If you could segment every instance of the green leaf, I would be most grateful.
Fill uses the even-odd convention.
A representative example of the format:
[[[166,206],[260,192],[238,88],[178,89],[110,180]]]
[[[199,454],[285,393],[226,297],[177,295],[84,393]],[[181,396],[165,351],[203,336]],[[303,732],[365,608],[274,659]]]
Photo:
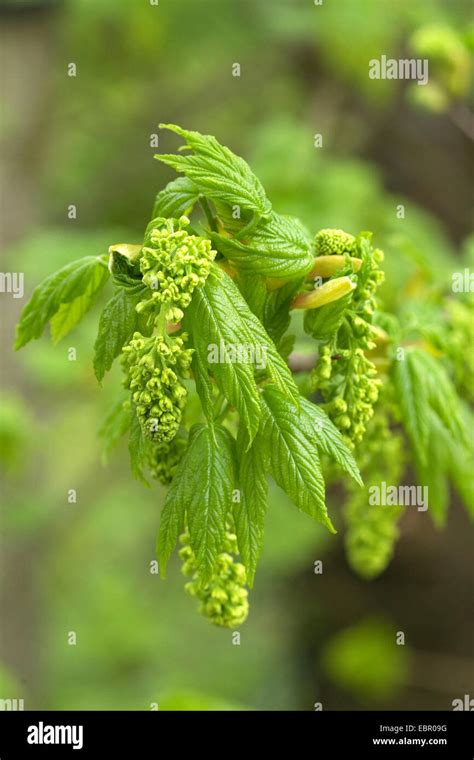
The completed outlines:
[[[193,441],[193,461],[195,466],[194,473],[199,476],[199,481],[194,486],[192,497],[186,504],[187,523],[191,544],[204,582],[210,578],[214,570],[217,557],[221,549],[225,534],[226,517],[232,506],[232,494],[235,482],[235,464],[234,441],[231,435],[225,428],[218,426],[215,430],[215,441],[210,429],[204,425]]]
[[[191,496],[190,490],[193,486],[188,469],[188,460],[190,460],[190,446],[186,451],[177,469],[167,493],[166,499],[161,513],[159,530],[156,548],[161,577],[165,579],[168,561],[176,546],[180,535],[185,531],[185,516],[186,506]]]
[[[200,193],[197,187],[191,180],[186,177],[180,177],[168,183],[164,189],[157,194],[153,210],[152,219],[159,217],[171,218],[170,217],[178,218],[185,214],[189,213],[199,198]]]
[[[294,401],[297,407],[299,407],[301,397],[298,388],[288,367],[285,361],[279,353],[275,345],[266,332],[260,321],[249,311],[245,315],[245,321],[247,332],[247,340],[266,348],[266,355],[265,360],[266,366],[264,371],[267,377],[273,381],[283,395]]]
[[[61,303],[59,309],[53,316],[50,322],[51,334],[54,345],[56,344],[72,330],[82,319],[94,302],[99,292],[103,288],[109,277],[109,273],[106,267],[102,265],[99,265],[94,268],[84,293],[76,298],[72,301],[65,303]]]
[[[431,410],[429,416],[429,440],[427,458],[427,464],[423,466],[419,463],[415,463],[419,484],[428,486],[429,513],[437,527],[443,527],[446,521],[449,503],[449,481],[451,481],[470,516],[474,518],[474,486],[472,476],[474,468],[474,440],[470,440],[469,445],[465,445],[456,441],[435,412]],[[467,417],[462,421],[467,430],[474,430],[474,421],[470,412],[467,408],[462,408],[462,415]]]
[[[135,308],[138,302],[143,296],[144,286],[140,285],[128,288],[119,287],[117,291],[107,303],[100,317],[97,337],[94,346],[94,356],[93,363],[95,374],[100,383],[106,372],[110,369],[115,359],[120,353],[124,345],[128,342],[139,325],[140,317]]]
[[[451,480],[462,501],[469,515],[474,519],[474,481],[471,474],[474,470],[474,415],[470,407],[466,404],[462,404],[461,410],[463,426],[466,432],[467,441],[467,445],[463,446],[455,442],[451,442],[449,461],[449,472]]]
[[[411,358],[415,365],[420,382],[426,384],[428,400],[431,407],[455,440],[465,444],[467,440],[461,417],[461,411],[460,402],[455,389],[444,367],[440,361],[434,358],[422,349],[414,348],[411,353]]]
[[[291,322],[290,308],[293,300],[300,288],[303,281],[302,279],[296,279],[284,284],[282,287],[268,293],[265,305],[263,323],[270,337],[280,349],[280,343]]]
[[[168,154],[156,155],[155,158],[185,174],[205,197],[216,198],[231,205],[236,205],[252,211],[261,217],[268,216],[271,210],[271,205],[258,178],[253,174],[246,161],[219,143],[215,137],[185,130],[175,125],[160,124],[160,128],[169,129],[184,138],[194,153],[190,155],[178,155]]]
[[[396,393],[402,414],[402,421],[411,443],[415,456],[422,466],[427,464],[426,450],[428,439],[428,423],[429,407],[425,377],[420,377],[418,373],[418,366],[413,359],[413,349],[406,349],[404,358],[393,362],[392,375]]]
[[[192,360],[192,370],[197,392],[206,418],[211,428],[213,427],[214,423],[213,384],[208,371],[209,365],[203,361],[202,354],[195,350]]]
[[[285,335],[279,340],[278,345],[278,351],[281,356],[288,362],[289,356],[293,352],[295,343],[296,337],[295,335]]]
[[[264,313],[265,305],[267,297],[267,290],[264,277],[253,274],[247,274],[240,272],[237,278],[237,284],[242,295],[253,314],[262,322]]]
[[[470,517],[474,519],[474,484],[472,476],[474,469],[474,453],[471,441],[471,446],[467,449],[455,443],[452,443],[449,452],[449,476]]]
[[[214,571],[218,555],[221,550],[225,534],[226,517],[232,505],[232,493],[235,481],[235,463],[232,437],[227,430],[219,426],[214,429],[215,439],[210,429],[203,425],[195,425],[191,431],[189,444],[171,485],[162,513],[158,543],[158,554],[162,575],[165,574],[167,562],[186,520],[192,546],[203,582],[208,581]]]
[[[239,208],[237,210],[236,208],[224,203],[217,198],[213,198],[213,204],[221,227],[235,235],[239,233],[241,229],[248,226],[252,220],[253,215],[251,211],[246,211]]]
[[[416,462],[415,467],[419,486],[426,486],[428,490],[428,509],[430,516],[437,527],[445,526],[449,503],[449,492],[448,473],[451,444],[449,433],[440,422],[436,414],[429,410],[428,417],[429,434],[428,438],[426,464]]]
[[[240,501],[235,503],[233,512],[239,551],[246,568],[248,585],[252,588],[256,569],[263,545],[264,532],[268,495],[267,472],[268,468],[265,451],[257,437],[250,449],[247,434],[240,427],[237,439],[237,452],[239,472]]]
[[[136,413],[132,409],[132,417],[130,426],[129,441],[129,449],[131,470],[134,477],[149,488],[149,484],[144,474],[149,458],[152,444],[143,434],[142,428]]]
[[[321,470],[318,449],[312,438],[308,436],[305,426],[300,426],[297,407],[287,398],[280,393],[276,387],[268,385],[263,388],[262,404],[264,412],[258,440],[263,439],[266,450],[269,454],[271,472],[276,482],[294,502],[298,508],[326,526],[332,533],[336,532],[328,515],[325,500],[325,486]]]
[[[234,265],[242,271],[257,273],[265,276],[285,279],[305,275],[311,268],[314,259],[311,239],[306,229],[298,219],[290,216],[285,216],[272,212],[270,220],[260,222],[256,229],[245,242],[233,238],[229,238],[216,233],[211,233],[211,238],[215,247]]]
[[[99,436],[103,439],[104,445],[104,455],[107,456],[123,436],[130,428],[132,421],[132,410],[128,401],[128,393],[127,396],[121,398],[114,406],[106,417],[99,431]]]
[[[265,366],[264,371],[267,377],[275,383],[281,391],[299,405],[300,395],[290,370],[278,352],[275,345],[259,320],[250,310],[232,279],[218,267],[214,265],[205,286],[214,292],[221,291],[225,307],[225,311],[235,324],[239,325],[238,329],[241,336],[241,342],[245,343],[258,349],[259,355],[265,357]]]
[[[429,419],[432,412],[436,415],[440,425],[444,426],[453,443],[457,443],[462,447],[467,445],[468,435],[462,416],[461,406],[455,390],[442,364],[417,346],[405,350],[405,359],[393,363],[392,373],[402,414],[402,421],[413,446],[417,467],[422,468],[431,465],[427,451],[429,442]]]
[[[236,407],[252,441],[258,429],[261,411],[252,363],[242,361],[220,362],[221,354],[221,346],[240,346],[247,342],[247,332],[240,316],[225,289],[220,286],[220,279],[211,273],[203,288],[196,288],[191,305],[187,309],[184,326],[191,333],[193,345],[195,349],[195,362],[199,372],[200,384],[198,390],[207,394],[204,387],[209,386],[207,368],[213,375],[219,388],[230,403]],[[233,286],[240,299],[250,313],[237,288]],[[216,362],[210,361],[216,358]]]
[[[316,339],[327,339],[336,334],[341,326],[353,297],[353,291],[341,298],[318,308],[306,310],[304,320],[304,331]]]
[[[301,402],[301,418],[308,436],[313,440],[321,451],[330,457],[340,465],[342,469],[354,479],[359,485],[363,485],[358,466],[351,452],[345,443],[342,435],[327,415],[324,410],[302,397]]]
[[[261,411],[251,358],[255,359],[255,368],[261,371],[278,386],[282,392],[299,404],[299,393],[290,371],[260,322],[250,310],[233,280],[217,266],[213,266],[204,286],[196,289],[192,303],[188,308],[184,323],[185,329],[191,333],[194,347],[199,359],[201,369],[207,366],[214,377],[218,386],[229,402],[236,407],[252,441],[258,429]],[[224,356],[223,347],[229,346],[244,354],[243,348],[248,352],[248,356],[228,356],[233,361],[220,361]],[[207,373],[201,371],[202,378]]]
[[[30,300],[23,309],[17,331],[15,348],[19,349],[33,339],[40,337],[51,318],[59,312],[63,304],[70,304],[85,295],[85,300],[80,304],[75,304],[70,311],[64,310],[54,326],[55,335],[57,340],[68,332],[75,324],[74,318],[80,319],[91,304],[94,297],[105,283],[108,273],[104,259],[96,256],[89,256],[70,263],[55,273],[46,278],[34,291]]]

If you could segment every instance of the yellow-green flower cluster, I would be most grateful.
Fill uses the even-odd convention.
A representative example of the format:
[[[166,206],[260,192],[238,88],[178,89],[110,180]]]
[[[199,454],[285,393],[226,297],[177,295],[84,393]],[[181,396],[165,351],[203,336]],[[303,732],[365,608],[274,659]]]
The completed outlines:
[[[322,229],[315,235],[315,246],[317,256],[335,255],[342,255],[346,253],[354,256],[356,249],[356,237],[339,229]]]
[[[423,87],[412,85],[410,91],[410,95],[415,102],[436,113],[440,113],[448,109],[453,100],[459,100],[468,93],[472,78],[471,52],[466,38],[462,31],[457,31],[445,24],[431,23],[417,29],[410,41],[410,46],[419,58],[429,60],[429,79]]]
[[[321,347],[320,349],[317,363],[312,373],[312,382],[313,386],[312,390],[322,389],[327,387],[328,382],[331,378],[332,372],[332,367],[331,350],[330,346],[326,345]]]
[[[363,269],[360,274],[361,282],[359,287],[355,291],[352,304],[353,308],[360,319],[370,322],[376,308],[376,303],[375,294],[378,287],[383,283],[385,275],[383,271],[379,268],[379,264],[383,261],[384,255],[380,249],[373,249],[370,254],[370,257],[364,262]],[[359,323],[356,328],[356,334],[360,335],[362,329],[368,330]]]
[[[316,237],[317,247],[326,253],[354,253],[362,258],[362,264],[357,274],[357,286],[337,333],[320,347],[318,361],[311,375],[312,390],[320,392],[325,403],[325,410],[338,428],[344,435],[348,444],[351,448],[364,437],[367,425],[373,414],[373,408],[378,398],[380,383],[375,366],[364,353],[375,348],[374,331],[371,322],[376,307],[375,294],[377,288],[383,280],[384,274],[378,267],[383,258],[382,250],[373,249],[363,237],[357,239],[341,230],[322,230]]]
[[[380,575],[390,562],[395,544],[399,536],[398,522],[405,509],[401,507],[370,504],[369,495],[371,486],[380,486],[382,481],[394,485],[398,485],[404,469],[403,439],[389,429],[386,416],[378,413],[371,422],[368,434],[363,444],[359,446],[356,454],[365,484],[364,488],[348,486],[350,490],[346,504],[345,517],[347,527],[345,542],[348,561],[353,570],[366,579],[371,579]]]
[[[192,294],[196,287],[203,285],[209,273],[216,253],[211,247],[211,242],[207,239],[188,233],[185,228],[190,224],[188,217],[183,216],[178,220],[160,218],[153,220],[147,231],[140,261],[140,268],[144,284],[150,288],[152,294],[138,304],[137,311],[158,308],[165,303],[168,308],[167,319],[172,322],[179,322],[183,315],[183,311],[191,302]]]
[[[215,625],[232,628],[241,625],[246,619],[249,611],[248,592],[246,588],[246,571],[244,565],[235,561],[234,557],[238,552],[236,535],[227,529],[222,550],[217,559],[215,572],[208,583],[202,584],[196,561],[195,555],[189,543],[189,536],[187,532],[182,535],[180,540],[183,545],[179,553],[183,561],[183,574],[191,579],[185,586],[186,593],[199,600],[199,611]]]
[[[353,570],[363,578],[370,579],[377,577],[387,566],[392,558],[394,546],[399,536],[399,529],[397,523],[403,512],[403,508],[395,506],[383,506],[371,505],[360,496],[349,503],[347,511],[347,518],[351,524],[351,528],[347,533],[345,542],[348,561]]]
[[[192,350],[184,348],[186,334],[176,337],[158,335],[146,337],[135,331],[132,339],[123,349],[123,362],[126,375],[126,386],[132,391],[132,398],[144,435],[152,441],[165,443],[171,441],[176,434],[180,424],[187,393],[179,378],[187,376],[192,357]]]
[[[170,442],[157,444],[151,448],[149,459],[149,468],[151,476],[164,485],[169,485],[172,481],[187,446],[187,437],[178,433],[174,439]]]
[[[360,347],[352,351],[346,350],[339,350],[332,359],[330,347],[324,345],[321,349],[319,360],[312,374],[313,388],[321,392],[325,401],[325,410],[339,430],[343,433],[351,447],[363,438],[367,424],[373,415],[373,407],[378,398],[381,382],[377,377],[377,373],[374,365],[365,355]]]

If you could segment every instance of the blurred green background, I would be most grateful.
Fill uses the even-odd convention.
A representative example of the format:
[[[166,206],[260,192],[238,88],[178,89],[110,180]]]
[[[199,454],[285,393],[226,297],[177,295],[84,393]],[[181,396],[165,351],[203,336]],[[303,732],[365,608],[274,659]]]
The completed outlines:
[[[434,91],[420,103],[420,87],[407,82],[368,79],[368,61],[375,56],[407,57],[413,33],[429,24],[452,30],[463,50],[472,45],[469,2],[434,0],[325,0],[320,7],[311,0],[145,0],[68,0],[53,2],[1,2],[4,109],[0,135],[2,152],[2,271],[25,272],[25,300],[40,279],[61,265],[83,255],[104,253],[112,242],[140,242],[156,193],[174,175],[153,159],[158,122],[172,122],[213,135],[249,160],[278,212],[298,214],[310,228],[373,229],[376,243],[386,251],[387,301],[396,308],[404,284],[423,270],[447,284],[470,231],[472,145],[464,119],[467,87],[451,96]],[[292,507],[278,489],[272,489],[265,547],[240,645],[233,644],[231,631],[213,629],[184,594],[177,561],[165,583],[150,571],[164,489],[145,489],[130,478],[125,444],[104,463],[97,431],[119,392],[119,374],[113,371],[100,389],[90,367],[97,315],[94,311],[73,335],[55,347],[44,338],[17,355],[12,353],[14,325],[24,301],[2,293],[2,406],[0,432],[3,506],[1,532],[0,698],[24,698],[26,709],[224,709],[313,710],[317,702],[325,709],[451,709],[452,700],[468,693],[474,681],[473,631],[465,616],[474,592],[470,561],[471,542],[466,515],[454,502],[445,533],[438,533],[420,512],[405,515],[395,561],[381,578],[369,584],[353,576],[346,565],[340,537],[331,537]],[[178,143],[169,133],[159,133],[159,151],[172,152]],[[329,507],[338,524],[338,494],[329,494]],[[323,575],[313,573],[315,560],[324,562]],[[396,632],[405,632],[405,646],[396,646]],[[70,346],[76,347],[77,361],[67,360]],[[77,490],[76,503],[68,503],[69,489]],[[234,63],[241,64],[240,78],[231,75]],[[314,135],[323,135],[322,148],[314,147]],[[70,205],[77,208],[77,218],[67,218]],[[400,203],[406,208],[403,220],[396,215]],[[69,64],[76,64],[76,76],[68,76]],[[76,645],[67,643],[70,632],[76,633]]]

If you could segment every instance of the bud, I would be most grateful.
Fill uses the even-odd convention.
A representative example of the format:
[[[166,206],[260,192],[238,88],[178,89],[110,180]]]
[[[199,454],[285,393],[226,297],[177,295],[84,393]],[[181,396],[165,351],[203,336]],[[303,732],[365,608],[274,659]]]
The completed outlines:
[[[362,264],[362,259],[354,257],[346,257],[342,255],[325,255],[315,258],[313,267],[308,276],[311,279],[317,276],[324,278],[329,278],[346,265],[346,263],[350,263],[353,272],[357,272],[360,268]]]
[[[115,255],[119,255],[125,257],[132,263],[138,259],[142,250],[142,244],[134,244],[120,243],[111,245],[108,250],[109,256],[108,268],[111,273],[113,273],[113,267]]]
[[[300,293],[293,302],[292,308],[297,309],[308,309],[317,308],[339,299],[346,295],[355,289],[356,285],[348,276],[344,276],[329,281],[320,287],[308,293]]]
[[[316,252],[320,255],[330,255],[348,253],[353,253],[356,247],[356,240],[354,236],[339,229],[324,229],[319,231],[315,237]]]

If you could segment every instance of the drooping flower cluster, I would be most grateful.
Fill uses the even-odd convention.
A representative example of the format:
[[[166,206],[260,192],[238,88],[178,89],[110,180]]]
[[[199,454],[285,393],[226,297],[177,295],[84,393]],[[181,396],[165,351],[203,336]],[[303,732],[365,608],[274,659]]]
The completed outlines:
[[[347,519],[351,521],[351,529],[347,532],[345,544],[349,563],[353,570],[357,572],[362,578],[371,579],[377,577],[387,566],[393,554],[394,546],[399,536],[398,520],[403,512],[403,508],[396,506],[380,506],[368,505],[366,501],[356,497],[348,504]]]
[[[149,470],[152,477],[164,485],[170,484],[187,447],[187,436],[179,432],[171,442],[155,444],[151,449],[148,464]]]
[[[158,446],[151,451],[149,467],[156,478],[167,485],[171,480],[182,452],[178,443],[172,448],[166,447],[175,436],[180,425],[187,392],[179,378],[187,378],[193,350],[184,348],[188,336],[184,333],[178,337],[167,334],[167,322],[178,324],[184,315],[183,309],[189,306],[195,288],[204,284],[216,254],[209,240],[188,233],[185,228],[190,224],[188,217],[182,216],[179,220],[159,218],[152,220],[145,234],[145,243],[140,252],[139,265],[143,283],[150,289],[150,294],[136,305],[137,312],[147,312],[155,324],[156,334],[147,338],[137,331],[130,342],[123,349],[123,364],[126,375],[126,385],[132,392],[132,398],[144,435]]]
[[[234,557],[238,552],[236,535],[227,529],[222,549],[217,559],[216,570],[208,583],[202,584],[194,553],[189,542],[189,535],[186,531],[180,538],[182,547],[179,553],[183,561],[182,573],[192,579],[185,585],[186,592],[200,601],[199,611],[216,625],[231,628],[242,624],[247,618],[249,609],[248,592],[245,587],[246,581],[246,571],[244,565],[235,561]]]
[[[380,487],[382,481],[395,485],[399,483],[404,470],[403,439],[389,428],[386,414],[377,413],[371,423],[363,445],[359,446],[356,453],[364,483],[364,488],[354,488],[348,483],[349,492],[346,504],[345,516],[347,527],[345,542],[349,564],[361,576],[367,579],[377,577],[387,566],[392,556],[395,544],[399,536],[398,522],[405,509],[401,507],[370,503],[369,494],[372,486]]]
[[[382,251],[371,248],[367,240],[357,239],[341,230],[323,230],[316,236],[317,248],[327,254],[351,253],[361,257],[361,267],[357,274],[357,284],[338,331],[320,346],[318,363],[312,373],[312,389],[320,392],[325,403],[325,409],[335,424],[344,435],[348,444],[352,447],[363,438],[367,425],[373,414],[373,408],[378,398],[380,383],[375,366],[364,353],[375,348],[374,335],[375,331],[371,322],[376,307],[375,292],[383,280],[383,273],[378,266],[384,257]]]
[[[353,302],[353,307],[359,317],[367,322],[371,320],[377,305],[375,295],[377,289],[384,281],[385,276],[383,271],[379,268],[379,264],[383,261],[384,255],[380,249],[372,249],[369,255],[365,258],[360,275],[362,282],[355,292]]]
[[[348,233],[338,229],[323,229],[318,232],[315,237],[316,256],[341,256],[348,253],[353,261],[358,262],[357,271],[361,262],[363,267],[360,273],[361,283],[353,297],[353,307],[360,312],[363,317],[370,318],[373,314],[375,307],[374,295],[377,288],[384,280],[384,273],[379,269],[379,265],[383,260],[383,252],[379,249],[371,249],[369,255],[365,255],[363,261],[359,258],[361,254],[360,246],[361,240]]]
[[[321,348],[320,358],[316,367],[313,371],[313,387],[321,391],[325,402],[324,408],[334,423],[345,436],[350,446],[362,440],[368,422],[373,415],[373,407],[377,400],[381,381],[377,377],[377,372],[374,365],[365,355],[361,348],[357,348],[353,351],[342,349],[331,359],[331,348],[327,346]]]
[[[132,391],[132,398],[144,435],[153,442],[164,443],[171,441],[176,434],[180,424],[187,393],[179,378],[187,376],[192,357],[192,350],[184,348],[187,336],[175,337],[158,335],[146,337],[135,331],[132,339],[123,349],[123,362],[126,375],[126,386]]]
[[[140,267],[143,281],[152,291],[151,296],[138,303],[137,310],[142,311],[166,304],[168,308],[167,319],[172,322],[179,322],[183,315],[183,311],[191,302],[192,294],[196,287],[203,285],[208,275],[216,253],[211,247],[211,242],[207,239],[188,233],[185,228],[190,224],[188,217],[182,216],[179,220],[159,218],[152,221],[147,231],[140,261]]]

